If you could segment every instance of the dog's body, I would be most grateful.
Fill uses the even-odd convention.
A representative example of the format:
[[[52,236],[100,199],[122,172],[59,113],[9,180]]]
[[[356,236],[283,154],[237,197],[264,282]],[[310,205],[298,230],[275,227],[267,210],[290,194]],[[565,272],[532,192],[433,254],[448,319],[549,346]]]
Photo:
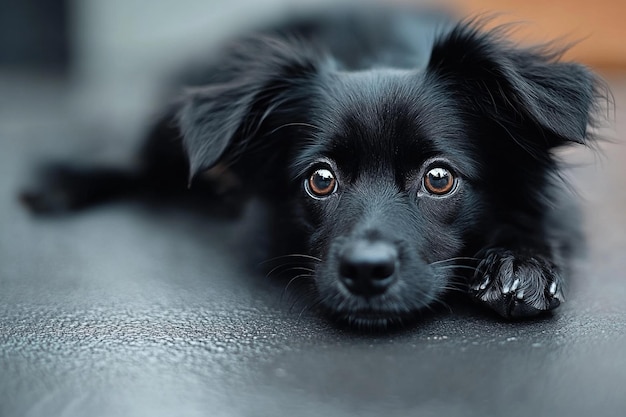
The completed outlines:
[[[34,210],[45,211],[82,207],[119,194],[145,188],[215,194],[215,182],[237,184],[241,195],[262,200],[271,215],[274,254],[300,263],[313,278],[321,304],[333,316],[356,324],[375,325],[402,320],[438,300],[448,287],[463,285],[471,296],[508,318],[527,317],[555,308],[563,300],[563,280],[579,227],[562,210],[564,188],[552,150],[561,145],[590,144],[589,128],[599,95],[599,81],[581,65],[557,62],[558,53],[516,47],[504,39],[502,31],[484,31],[477,22],[452,23],[440,15],[383,9],[356,13],[338,13],[299,20],[239,39],[227,45],[186,84],[194,86],[172,104],[152,131],[144,153],[144,164],[135,172],[61,170],[42,190],[25,194],[24,199]],[[192,191],[186,191],[190,171]]]

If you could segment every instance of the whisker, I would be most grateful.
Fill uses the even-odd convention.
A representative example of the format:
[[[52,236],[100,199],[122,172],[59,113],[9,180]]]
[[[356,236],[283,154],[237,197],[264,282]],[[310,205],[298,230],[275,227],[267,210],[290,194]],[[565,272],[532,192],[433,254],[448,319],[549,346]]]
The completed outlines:
[[[294,299],[289,308],[288,311],[290,313],[292,312],[294,307],[304,299],[306,299],[310,294],[310,292],[300,292]]]
[[[279,272],[279,275],[289,271],[303,271],[311,273],[315,272],[315,270],[314,269],[303,266],[290,266],[283,264],[282,264],[273,268],[266,274],[266,278],[269,278],[273,273],[279,269],[287,267],[289,267]]]
[[[299,274],[290,279],[289,281],[283,290],[281,294],[280,301],[281,304],[283,299],[283,298],[286,293],[287,292],[290,285],[295,281],[300,278],[311,278],[314,276],[311,274]]]
[[[260,265],[279,260],[287,258],[300,258],[309,259],[317,262],[321,262],[323,260],[317,257],[305,254],[286,254],[288,255],[283,255],[268,259],[263,261],[259,263]]]
[[[319,127],[311,124],[299,122],[296,122],[292,123],[287,123],[280,126],[269,132],[269,135],[273,134],[279,130],[287,127],[296,126],[300,126],[312,128],[312,129],[321,130]]]
[[[298,315],[297,319],[297,323],[299,323],[300,319],[301,319],[302,315],[305,311],[309,311],[318,306],[321,304],[321,300],[318,300],[314,302],[306,305],[305,305]]]
[[[466,289],[462,288],[458,286],[446,286],[442,287],[442,289],[447,292],[448,291],[465,293],[467,292]]]
[[[437,268],[437,269],[442,270],[457,269],[467,269],[472,271],[476,271],[480,270],[480,268],[467,265],[445,265]]]
[[[454,257],[448,259],[431,262],[429,265],[435,265],[443,263],[454,262],[460,260],[480,261],[481,259],[480,258],[470,257]]]

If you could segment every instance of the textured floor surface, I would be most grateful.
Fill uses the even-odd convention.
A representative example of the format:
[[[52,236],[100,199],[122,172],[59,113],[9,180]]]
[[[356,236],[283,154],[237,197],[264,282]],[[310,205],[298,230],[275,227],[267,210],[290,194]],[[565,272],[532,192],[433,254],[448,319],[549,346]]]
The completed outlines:
[[[62,86],[51,82],[4,78],[0,117],[0,416],[410,416],[622,416],[626,407],[626,147],[618,143],[601,145],[603,156],[583,150],[567,154],[577,165],[570,172],[584,202],[590,245],[589,258],[580,262],[578,283],[574,286],[567,303],[552,316],[537,321],[508,323],[473,307],[453,305],[403,331],[390,334],[366,335],[339,329],[281,295],[283,287],[246,271],[230,243],[234,224],[171,208],[149,210],[136,203],[113,204],[70,217],[37,220],[20,209],[14,194],[38,159],[66,156],[79,149],[82,155],[110,158],[129,147],[125,140],[113,140],[120,126],[79,121]],[[615,138],[626,138],[626,82],[617,78],[611,82],[617,103]]]

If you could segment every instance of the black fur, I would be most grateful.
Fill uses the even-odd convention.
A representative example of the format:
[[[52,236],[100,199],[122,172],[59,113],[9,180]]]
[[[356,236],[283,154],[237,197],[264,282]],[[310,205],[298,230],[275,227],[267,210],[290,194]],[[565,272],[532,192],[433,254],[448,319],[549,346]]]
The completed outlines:
[[[40,190],[22,195],[31,208],[44,212],[82,207],[98,200],[94,196],[116,196],[122,189],[136,190],[158,184],[160,190],[184,190],[186,182],[215,199],[215,188],[230,182],[245,199],[254,198],[266,205],[274,239],[267,257],[284,255],[283,261],[296,262],[313,278],[320,303],[333,317],[359,325],[381,325],[404,320],[436,302],[450,287],[465,288],[470,296],[508,318],[528,317],[553,309],[563,301],[564,280],[574,250],[572,242],[580,240],[577,221],[564,221],[565,188],[552,150],[560,146],[593,143],[589,128],[604,90],[596,77],[581,64],[558,62],[559,54],[544,48],[522,48],[509,42],[503,29],[484,30],[480,21],[452,22],[441,15],[384,9],[357,13],[341,12],[297,20],[230,42],[198,71],[183,95],[174,100],[150,136],[144,154],[144,166],[106,186],[88,182],[89,172],[59,175]],[[440,195],[426,189],[427,179],[443,181],[454,176],[450,191]],[[332,185],[331,174],[337,187],[322,198],[311,192],[310,178]],[[202,188],[209,176],[212,193]]]

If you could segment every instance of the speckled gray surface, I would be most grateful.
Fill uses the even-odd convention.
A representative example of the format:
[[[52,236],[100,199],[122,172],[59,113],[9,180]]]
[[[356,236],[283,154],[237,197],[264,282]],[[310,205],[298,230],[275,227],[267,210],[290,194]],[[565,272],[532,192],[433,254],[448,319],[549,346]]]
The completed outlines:
[[[404,331],[370,335],[339,329],[297,305],[291,309],[291,297],[281,299],[282,285],[248,272],[231,244],[234,224],[171,208],[151,210],[132,202],[109,205],[71,217],[36,219],[21,210],[14,197],[27,172],[40,156],[70,154],[74,145],[99,153],[98,138],[120,129],[77,122],[60,85],[23,79],[4,83],[15,96],[2,100],[0,133],[0,416],[395,416],[526,416],[530,415],[621,416],[626,411],[626,263],[622,254],[626,248],[626,150],[619,144],[604,144],[604,159],[582,152],[572,152],[569,159],[582,163],[571,172],[584,200],[591,247],[589,258],[580,262],[579,277],[567,303],[552,316],[532,322],[507,323],[472,307],[452,304],[450,309],[429,316]],[[626,84],[618,79],[612,82],[617,101],[617,138],[625,137],[624,111]]]

